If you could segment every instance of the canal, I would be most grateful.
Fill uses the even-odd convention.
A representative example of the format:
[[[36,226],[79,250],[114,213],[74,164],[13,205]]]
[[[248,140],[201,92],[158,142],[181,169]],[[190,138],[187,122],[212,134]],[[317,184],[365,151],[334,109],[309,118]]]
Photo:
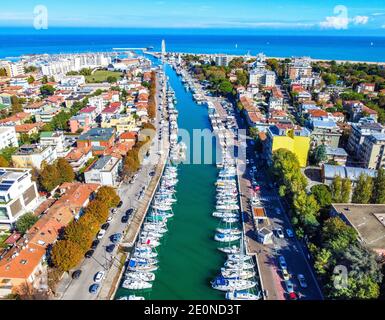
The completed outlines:
[[[149,292],[142,294],[146,299],[159,300],[220,300],[224,299],[224,293],[211,289],[210,282],[219,272],[225,260],[225,255],[217,250],[218,244],[213,238],[215,229],[218,225],[218,220],[212,217],[215,206],[215,183],[218,172],[214,162],[213,164],[180,164],[178,168],[177,203],[173,206],[174,218],[169,221],[168,226],[169,231],[162,241],[162,245],[158,249],[159,269],[156,273],[156,279],[153,284],[153,288]],[[199,105],[194,102],[191,92],[187,92],[175,71],[166,64],[165,69],[166,74],[169,78],[169,83],[176,93],[177,103],[176,107],[179,112],[178,124],[180,130],[187,130],[192,138],[194,129],[211,129],[206,105]],[[117,297],[130,294],[139,294],[120,288],[117,293]],[[215,146],[213,146],[213,153],[215,158]],[[155,59],[150,59],[157,64]]]

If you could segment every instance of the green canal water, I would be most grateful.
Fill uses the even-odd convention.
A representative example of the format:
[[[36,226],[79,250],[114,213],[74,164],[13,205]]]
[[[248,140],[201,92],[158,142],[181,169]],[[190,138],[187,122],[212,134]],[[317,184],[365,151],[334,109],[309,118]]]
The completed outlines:
[[[159,255],[159,268],[156,273],[156,277],[152,289],[145,292],[134,292],[120,288],[116,297],[132,294],[141,295],[147,299],[156,300],[210,300],[224,300],[224,293],[211,289],[210,282],[219,272],[225,260],[225,255],[217,250],[218,244],[213,238],[215,230],[219,221],[211,216],[215,206],[215,183],[218,172],[215,164],[179,164],[178,169],[177,202],[173,207],[175,217],[168,222],[169,231],[162,240],[162,244],[157,248]],[[210,128],[207,110],[206,106],[197,104],[193,101],[192,94],[185,90],[180,78],[170,67],[166,65],[165,70],[171,86],[175,91],[178,102],[176,106],[179,112],[178,124],[180,129],[189,130],[191,138],[193,129],[201,129]],[[215,146],[212,151],[215,155]]]

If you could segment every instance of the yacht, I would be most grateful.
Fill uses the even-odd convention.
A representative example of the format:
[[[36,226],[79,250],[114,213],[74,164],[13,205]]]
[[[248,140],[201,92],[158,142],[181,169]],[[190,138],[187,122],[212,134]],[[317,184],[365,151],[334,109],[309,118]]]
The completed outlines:
[[[238,240],[242,237],[239,235],[228,234],[216,233],[214,239],[219,242],[230,242]]]
[[[240,252],[240,248],[238,246],[234,245],[233,246],[223,247],[218,248],[218,250],[224,253],[231,254],[239,254]]]
[[[128,272],[125,274],[126,278],[126,279],[143,280],[143,281],[150,282],[155,280],[155,274],[151,272]]]
[[[221,275],[226,278],[238,278],[246,280],[254,277],[256,273],[252,270],[241,270],[239,271],[234,269],[230,269],[222,268],[221,271]]]
[[[224,266],[229,269],[252,269],[254,268],[254,264],[247,262],[242,262],[231,260],[227,260]]]
[[[148,289],[152,288],[152,284],[148,282],[142,280],[138,280],[128,279],[123,282],[122,287],[126,289],[133,290],[139,290]]]
[[[228,291],[243,290],[250,289],[256,286],[257,283],[254,281],[238,279],[230,279],[220,276],[213,281],[211,282],[212,288],[217,290],[224,291]]]
[[[229,300],[260,300],[260,296],[250,293],[246,290],[242,290],[244,291],[228,291],[226,294],[226,299]]]
[[[243,232],[242,231],[236,228],[218,228],[215,230],[219,233],[221,233],[225,235],[229,234],[230,235],[239,235]]]

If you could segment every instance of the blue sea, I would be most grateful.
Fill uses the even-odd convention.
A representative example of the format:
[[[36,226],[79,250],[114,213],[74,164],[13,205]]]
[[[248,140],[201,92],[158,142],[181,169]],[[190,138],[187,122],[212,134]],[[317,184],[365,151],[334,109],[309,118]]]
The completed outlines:
[[[18,57],[25,54],[60,53],[76,53],[94,51],[110,51],[116,47],[127,47],[132,48],[153,46],[155,50],[160,51],[162,38],[166,41],[167,51],[197,53],[256,54],[262,52],[269,56],[276,57],[307,56],[318,59],[328,59],[362,61],[385,62],[385,36],[356,36],[352,35],[346,36],[315,34],[291,35],[287,33],[280,34],[276,32],[272,34],[248,34],[247,30],[234,33],[219,30],[210,32],[194,32],[194,30],[180,30],[176,31],[162,30],[121,29],[117,30],[99,29],[54,29],[38,31],[26,29],[10,29],[2,28],[0,32],[0,58]]]

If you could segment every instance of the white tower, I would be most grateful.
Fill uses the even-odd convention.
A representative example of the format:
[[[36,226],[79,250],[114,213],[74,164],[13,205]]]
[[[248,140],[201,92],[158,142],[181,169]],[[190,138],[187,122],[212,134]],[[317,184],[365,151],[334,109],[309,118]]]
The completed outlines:
[[[162,60],[164,60],[166,53],[166,45],[165,40],[162,40]]]

